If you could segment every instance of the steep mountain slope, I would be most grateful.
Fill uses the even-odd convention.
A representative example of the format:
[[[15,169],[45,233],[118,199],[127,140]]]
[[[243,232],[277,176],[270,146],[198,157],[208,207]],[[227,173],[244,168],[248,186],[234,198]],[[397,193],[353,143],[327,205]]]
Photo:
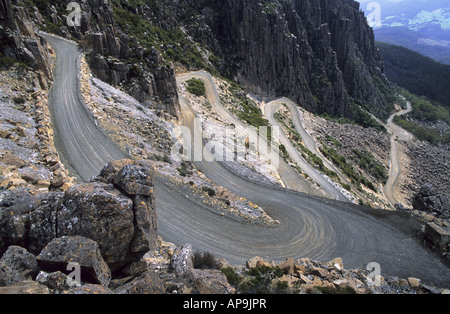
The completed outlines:
[[[386,73],[391,81],[417,95],[426,97],[445,106],[450,107],[450,90],[444,87],[450,86],[450,66],[439,63],[420,54],[402,47],[383,43],[377,43],[384,58],[386,69]]]
[[[36,1],[36,5],[44,18],[45,28],[66,35],[70,34],[80,40],[82,47],[90,51],[90,64],[98,77],[116,85],[121,85],[139,100],[151,107],[165,102],[169,107],[161,106],[173,113],[178,109],[172,109],[177,101],[174,86],[174,74],[166,60],[174,61],[186,69],[208,69],[236,81],[254,93],[265,97],[288,96],[307,109],[319,113],[358,119],[358,105],[362,106],[383,119],[391,112],[392,93],[389,83],[383,73],[383,64],[374,42],[374,34],[359,9],[359,4],[352,0],[317,1],[305,0],[279,1],[224,1],[191,0],[180,2],[162,0],[134,1],[114,0],[109,5],[101,1],[90,1],[81,5],[82,13],[81,27],[67,27],[61,17],[66,15],[66,1],[58,0],[50,7],[43,1]]]
[[[375,44],[373,33],[359,9],[359,4],[353,0],[324,1],[216,1],[207,8],[200,11],[206,1],[193,1],[200,12],[194,20],[195,24],[189,22],[188,33],[201,42],[206,42],[213,52],[224,60],[223,72],[257,94],[270,97],[277,96],[288,96],[305,108],[314,112],[351,117],[355,115],[351,101],[362,105],[381,117],[385,118],[391,109],[389,105],[389,84],[383,74],[383,65]]]
[[[151,47],[144,47],[138,39],[122,30],[116,23],[113,6],[107,1],[98,0],[80,3],[79,14],[79,26],[71,20],[74,26],[69,26],[70,15],[68,15],[71,11],[68,5],[70,1],[60,0],[55,1],[49,6],[47,1],[39,0],[32,3],[28,1],[19,1],[19,5],[25,6],[29,12],[34,12],[34,23],[45,31],[76,40],[87,53],[87,60],[95,75],[103,81],[122,87],[131,95],[147,107],[161,110],[178,117],[179,113],[178,100],[174,70],[163,59],[159,51]],[[70,14],[78,14],[76,10]]]

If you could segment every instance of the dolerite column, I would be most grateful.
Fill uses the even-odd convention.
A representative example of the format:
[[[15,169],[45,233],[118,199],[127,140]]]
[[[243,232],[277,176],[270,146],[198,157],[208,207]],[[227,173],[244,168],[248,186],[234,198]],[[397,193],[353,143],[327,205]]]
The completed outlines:
[[[135,231],[133,239],[130,246],[130,252],[134,254],[144,254],[149,251],[157,249],[159,245],[157,232],[158,226],[156,208],[155,192],[154,187],[154,171],[152,167],[144,166],[136,164],[130,164],[123,167],[117,174],[114,179],[114,184],[126,193],[133,200],[134,222]]]

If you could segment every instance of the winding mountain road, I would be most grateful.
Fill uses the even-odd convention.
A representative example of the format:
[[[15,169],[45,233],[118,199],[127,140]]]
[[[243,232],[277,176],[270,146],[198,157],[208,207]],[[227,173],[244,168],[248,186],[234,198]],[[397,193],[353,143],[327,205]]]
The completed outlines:
[[[394,195],[395,186],[400,176],[401,171],[401,167],[399,157],[399,141],[407,142],[413,139],[413,135],[397,125],[393,122],[395,117],[405,115],[412,111],[412,106],[410,102],[407,102],[407,109],[401,111],[392,115],[387,122],[386,127],[391,136],[390,168],[389,178],[383,189],[385,196],[392,206],[396,206],[397,201]]]
[[[217,113],[223,120],[232,125],[234,125],[238,134],[243,134],[248,127],[244,122],[239,119],[221,105],[219,94],[215,83],[210,74],[204,71],[199,71],[179,76],[177,80],[178,85],[182,84],[188,80],[194,78],[202,80],[205,83],[207,100],[211,106],[213,111]],[[301,177],[299,173],[290,166],[277,154],[278,165],[277,170],[283,182],[285,187],[292,190],[312,194],[319,193],[314,187],[313,189],[311,182]],[[193,122],[188,119],[195,119],[195,113],[188,115],[185,120],[190,122],[191,129],[193,129]],[[185,100],[181,98],[182,104],[185,110],[185,112],[190,110]],[[273,156],[262,156],[267,160],[272,160]],[[253,144],[257,142],[256,134],[252,139]],[[333,198],[331,194],[329,198]],[[327,196],[325,194],[321,196]]]
[[[217,214],[165,183],[164,178],[158,177],[156,181],[157,205],[159,220],[159,233],[165,240],[180,245],[190,242],[195,249],[209,251],[217,257],[223,257],[233,264],[242,264],[248,259],[256,255],[276,261],[282,261],[288,257],[298,258],[305,257],[325,261],[341,256],[346,268],[362,267],[372,262],[380,263],[382,275],[394,275],[405,278],[412,276],[420,278],[425,282],[443,287],[450,287],[449,269],[433,254],[429,252],[412,236],[417,234],[421,226],[406,213],[390,213],[378,210],[362,208],[352,204],[311,196],[290,190],[254,183],[231,173],[221,163],[200,161],[195,164],[204,174],[217,183],[263,207],[272,217],[280,221],[279,225],[267,227],[239,222]],[[126,157],[96,126],[80,100],[77,73],[78,50],[75,45],[52,36],[45,36],[57,53],[57,65],[55,71],[55,81],[50,93],[50,108],[53,114],[57,146],[66,163],[85,181],[96,175],[107,162]],[[195,114],[186,101],[181,101],[185,125],[190,125]]]
[[[318,156],[320,156],[314,140],[304,128],[301,119],[301,114],[297,105],[287,98],[280,98],[264,104],[264,115],[271,125],[281,127],[275,116],[275,114],[281,107],[284,103],[289,108],[294,126],[296,130],[301,137],[305,145],[305,147]],[[305,160],[301,154],[284,132],[281,132],[280,139],[281,143],[285,146],[290,156],[297,165],[324,190],[327,197],[333,199],[344,201],[348,199],[328,180],[316,169],[309,163]],[[335,170],[334,166],[329,165],[329,163],[326,159],[322,158],[329,169]]]

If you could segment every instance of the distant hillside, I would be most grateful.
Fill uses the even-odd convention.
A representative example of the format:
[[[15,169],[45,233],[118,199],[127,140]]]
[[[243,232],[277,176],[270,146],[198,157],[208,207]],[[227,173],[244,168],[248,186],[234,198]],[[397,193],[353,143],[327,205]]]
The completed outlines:
[[[442,64],[420,54],[402,47],[379,42],[376,44],[380,50],[385,62],[385,71],[390,80],[414,94],[421,96],[425,96],[432,101],[437,102],[448,108],[450,107],[450,66]]]
[[[387,27],[374,30],[376,36],[376,40],[382,42],[401,46],[419,53],[441,63],[450,65],[450,44],[445,41],[426,38],[419,32],[410,30],[404,27]],[[449,33],[449,39],[450,37],[450,32],[446,32]]]
[[[381,20],[379,24],[373,24],[376,40],[379,41],[402,46],[420,53],[442,63],[450,64],[450,2],[447,0],[404,0],[400,2],[389,0],[379,0],[375,2],[371,0],[359,0],[362,10],[368,15],[374,13],[374,2],[380,10],[379,12]]]

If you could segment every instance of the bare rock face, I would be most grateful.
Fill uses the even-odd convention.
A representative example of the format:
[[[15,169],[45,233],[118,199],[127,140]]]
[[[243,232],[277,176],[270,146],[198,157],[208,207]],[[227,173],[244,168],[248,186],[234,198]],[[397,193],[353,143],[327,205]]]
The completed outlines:
[[[194,269],[192,259],[192,246],[191,244],[187,244],[183,246],[178,248],[177,248],[172,257],[170,264],[170,270],[174,273],[178,275],[183,275],[190,272]]]
[[[116,86],[120,85],[124,87],[130,95],[147,107],[164,111],[176,117],[180,114],[175,73],[171,67],[164,64],[159,51],[155,48],[151,51],[147,51],[144,59],[144,49],[135,38],[126,34],[116,25],[111,4],[103,1],[90,1],[81,4],[83,13],[81,20],[81,26],[77,28],[70,28],[69,31],[80,40],[80,44],[87,53],[87,60],[95,76],[104,81]],[[138,60],[147,65],[143,66],[135,62],[131,63],[130,60]]]
[[[29,213],[32,212],[37,203],[37,198],[26,191],[18,189],[13,191],[8,192],[0,203],[0,256],[4,253],[10,245],[15,245],[24,246],[27,241],[27,237],[28,229],[27,231]]]
[[[37,262],[36,257],[25,249],[21,247],[17,246],[10,246],[0,259],[0,286],[4,286],[28,280],[37,274],[38,270],[38,266]]]
[[[444,196],[438,193],[431,183],[427,183],[422,186],[419,193],[414,197],[413,202],[413,208],[416,210],[434,213],[441,217],[445,219],[450,219],[450,211],[448,202]]]
[[[6,0],[0,2],[0,40],[2,44],[0,51],[5,56],[27,63],[35,70],[42,74],[43,78],[52,79],[52,74],[51,67],[48,58],[48,53],[45,40],[36,35],[31,19],[26,10],[20,7],[14,6],[10,0]]]
[[[103,259],[100,253],[99,246],[95,241],[78,236],[73,237],[63,237],[52,240],[41,252],[37,257],[37,260],[42,270],[54,272],[59,271],[66,272],[68,263],[77,263],[80,267],[81,280],[98,284],[105,286],[108,286],[111,278],[111,273],[109,268]]]
[[[126,165],[119,171],[115,177],[114,182],[116,186],[120,187],[123,191],[130,195],[134,195],[149,196],[153,195],[153,173],[149,168],[133,166],[134,165]]]
[[[77,235],[89,238],[98,242],[102,253],[106,261],[113,269],[121,266],[127,262],[127,254],[129,246],[134,234],[134,224],[133,203],[131,199],[123,195],[111,185],[96,182],[75,186],[66,192],[57,216],[57,223],[56,227],[58,235],[73,236]]]

